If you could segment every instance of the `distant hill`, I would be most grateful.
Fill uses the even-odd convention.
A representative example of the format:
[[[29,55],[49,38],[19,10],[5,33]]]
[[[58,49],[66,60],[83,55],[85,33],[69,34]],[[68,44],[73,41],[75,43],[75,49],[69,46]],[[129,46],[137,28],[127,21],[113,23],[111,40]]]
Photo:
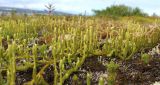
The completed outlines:
[[[0,7],[0,12],[11,12],[12,10],[16,10],[17,13],[25,13],[29,14],[33,13],[40,14],[47,14],[47,11],[45,10],[35,10],[22,8],[8,7]],[[58,11],[56,11],[52,12],[56,15],[73,15],[68,13]]]

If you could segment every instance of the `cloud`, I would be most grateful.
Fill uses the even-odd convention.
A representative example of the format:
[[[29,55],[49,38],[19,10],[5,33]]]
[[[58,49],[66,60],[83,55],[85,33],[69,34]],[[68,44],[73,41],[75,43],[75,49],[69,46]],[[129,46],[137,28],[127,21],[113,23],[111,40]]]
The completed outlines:
[[[55,1],[55,5],[57,9],[65,11],[70,11],[78,13],[84,13],[85,11],[89,14],[92,14],[92,9],[100,9],[104,8],[108,5],[110,4],[106,2],[109,2],[106,0],[107,1],[103,0],[94,0],[94,3],[93,0],[60,0],[56,2]],[[112,0],[108,1],[111,2],[111,1]]]

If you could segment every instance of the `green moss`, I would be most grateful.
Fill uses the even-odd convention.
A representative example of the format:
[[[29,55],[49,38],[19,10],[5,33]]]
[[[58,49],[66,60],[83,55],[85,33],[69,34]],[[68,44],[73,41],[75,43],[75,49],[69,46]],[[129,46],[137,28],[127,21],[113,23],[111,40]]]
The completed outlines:
[[[149,64],[150,60],[151,60],[151,56],[149,54],[145,53],[143,54],[141,54],[141,61],[145,64]]]

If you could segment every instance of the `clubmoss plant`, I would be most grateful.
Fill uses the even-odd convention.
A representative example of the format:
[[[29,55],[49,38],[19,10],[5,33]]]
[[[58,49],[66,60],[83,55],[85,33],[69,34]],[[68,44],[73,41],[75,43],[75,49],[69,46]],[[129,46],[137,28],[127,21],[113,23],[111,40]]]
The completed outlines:
[[[33,61],[34,63],[32,76],[33,80],[32,79],[33,83],[36,83],[36,79],[37,69],[37,48],[38,50],[37,44],[35,44],[32,49],[33,57]]]
[[[63,74],[61,73],[65,71],[64,64],[65,60],[65,56],[62,60],[61,58],[59,65],[60,69],[59,76],[60,74],[60,85],[64,84],[63,83],[63,79],[62,81],[63,77]]]
[[[107,39],[103,47],[103,51],[108,57],[112,57],[112,56],[115,51],[114,46],[113,48],[114,41],[113,43],[113,39],[109,39],[108,41]]]
[[[66,79],[70,77],[69,76],[74,72],[77,71],[77,70],[84,62],[87,56],[88,56],[87,52],[88,48],[87,50],[87,45],[85,43],[84,46],[83,54],[82,58],[77,58],[77,61],[74,67],[68,70],[67,70],[62,79],[62,85]]]
[[[52,53],[54,61],[54,85],[55,85],[59,82],[57,81],[58,79],[57,80],[58,76],[57,66],[56,62],[57,64],[56,56],[57,58],[56,52],[57,54],[55,46],[53,46],[52,51]]]
[[[77,80],[79,79],[77,75],[74,75],[72,79],[73,81],[73,85],[77,85],[79,81]]]
[[[107,64],[107,70],[109,74],[107,79],[108,85],[115,85],[116,84],[116,80],[117,72],[116,74],[118,67],[119,69],[119,65],[115,63],[112,61],[111,60],[109,64]]]
[[[145,64],[149,64],[150,60],[151,60],[151,56],[149,54],[145,53],[143,54],[142,52],[141,57],[141,61]]]
[[[102,76],[101,78],[100,76],[98,85],[104,85],[104,80]]]
[[[154,22],[154,24],[152,27],[146,26],[146,23],[140,23],[131,18],[130,20],[123,18],[117,21],[111,20],[107,20],[102,18],[96,17],[71,16],[56,16],[38,15],[34,14],[34,15],[23,17],[25,16],[17,15],[16,19],[6,16],[2,17],[0,16],[0,66],[0,71],[6,71],[7,75],[6,84],[13,85],[15,84],[15,71],[25,71],[30,68],[33,68],[33,73],[31,81],[31,84],[41,85],[45,85],[44,79],[42,75],[41,75],[47,67],[46,65],[53,66],[54,72],[54,85],[63,85],[65,80],[69,78],[73,72],[77,71],[79,67],[81,67],[87,57],[95,55],[100,56],[117,57],[124,61],[131,59],[134,54],[142,49],[147,47],[151,48],[157,45],[158,42],[160,42],[159,38],[160,34],[160,30],[158,25],[160,21]],[[111,62],[107,65],[109,74],[108,81],[110,85],[114,83],[116,76],[116,71],[115,69],[119,67],[115,63]],[[143,57],[141,56],[142,61],[147,64],[150,60],[145,54]],[[44,64],[45,66],[40,69],[39,73],[36,68]],[[89,74],[87,77],[88,85],[90,84],[90,79]],[[70,68],[65,69],[68,64]],[[18,63],[17,67],[14,63]],[[51,46],[53,48],[47,48]],[[42,40],[43,43],[41,43],[41,38]],[[17,46],[12,46],[15,44]],[[153,27],[154,25],[157,27]],[[43,82],[36,82],[41,81]]]
[[[14,41],[12,44],[8,46],[7,53],[8,58],[9,60],[9,64],[7,72],[7,84],[10,85],[15,85],[15,81],[16,77],[15,79],[16,71],[16,63],[15,62],[16,58],[15,60],[16,55],[15,57],[16,44]]]
[[[91,81],[92,75],[91,73],[87,73],[87,85],[91,85]]]
[[[0,68],[2,68],[3,58],[4,57],[3,54],[4,50],[3,52],[2,41],[2,37],[0,35]],[[0,69],[0,84],[3,84],[4,82],[2,75],[2,69]]]

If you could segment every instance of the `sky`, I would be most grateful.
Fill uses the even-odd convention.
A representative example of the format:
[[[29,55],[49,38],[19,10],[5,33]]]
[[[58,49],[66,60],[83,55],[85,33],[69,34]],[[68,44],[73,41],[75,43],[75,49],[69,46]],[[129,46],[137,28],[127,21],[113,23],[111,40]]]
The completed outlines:
[[[151,15],[154,13],[160,15],[160,0],[0,0],[0,6],[14,7],[23,8],[33,9],[40,10],[44,10],[46,9],[44,5],[51,3],[55,6],[55,10],[65,12],[74,14],[78,14],[82,13],[82,14],[86,12],[88,15],[92,15],[93,13],[93,9],[99,10],[104,9],[109,6],[114,5],[122,4],[133,7],[138,7],[144,11],[145,12]]]

